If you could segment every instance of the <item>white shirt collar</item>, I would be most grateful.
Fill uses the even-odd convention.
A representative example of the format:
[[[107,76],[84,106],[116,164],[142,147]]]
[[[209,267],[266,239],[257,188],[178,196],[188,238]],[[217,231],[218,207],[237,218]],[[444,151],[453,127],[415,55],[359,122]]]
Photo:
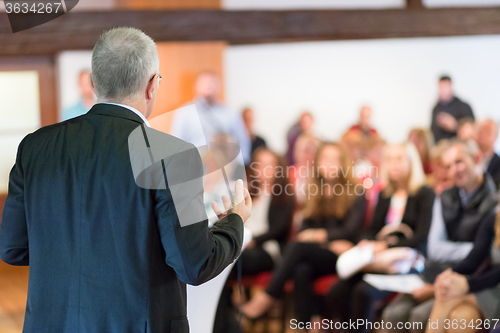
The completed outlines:
[[[139,116],[144,122],[146,126],[151,127],[148,121],[143,114],[134,108],[130,106],[122,104],[106,102],[100,102],[97,104],[109,104],[119,106],[126,108],[130,110]]]

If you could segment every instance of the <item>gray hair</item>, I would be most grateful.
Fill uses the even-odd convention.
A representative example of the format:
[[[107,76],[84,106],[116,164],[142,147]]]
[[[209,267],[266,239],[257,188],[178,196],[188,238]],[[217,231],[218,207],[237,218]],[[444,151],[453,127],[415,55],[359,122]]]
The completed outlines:
[[[125,27],[121,27],[105,31],[100,37],[94,47],[92,55],[92,72],[91,74],[98,100],[132,100],[138,98],[143,92],[152,77],[159,69],[159,60],[156,45],[152,39],[140,30],[133,28]]]
[[[470,157],[474,159],[475,157],[479,152],[479,148],[477,144],[474,140],[470,139],[463,140],[461,139],[454,139],[451,141],[453,146],[454,145],[459,145],[463,147],[465,153],[469,155]]]

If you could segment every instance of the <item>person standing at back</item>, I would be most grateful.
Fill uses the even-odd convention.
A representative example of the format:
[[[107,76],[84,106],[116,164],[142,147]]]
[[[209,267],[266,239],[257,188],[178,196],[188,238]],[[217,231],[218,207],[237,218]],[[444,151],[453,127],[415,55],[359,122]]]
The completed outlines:
[[[470,105],[455,96],[452,85],[452,79],[448,76],[441,76],[439,80],[439,98],[438,102],[434,108],[432,114],[431,130],[433,134],[436,143],[443,139],[450,139],[456,137],[458,126],[458,122],[463,119],[469,119],[474,120],[474,115]]]
[[[199,120],[192,119],[192,113],[185,109],[178,110],[174,114],[171,127],[171,134],[199,147],[214,142],[233,142],[239,145],[244,162],[248,163],[250,159],[251,143],[250,138],[242,118],[240,114],[229,108],[217,99],[220,88],[220,80],[218,75],[210,71],[203,71],[198,74],[195,85],[195,96],[194,100],[188,103],[196,105],[196,110]],[[199,121],[202,131],[192,124],[196,121]]]
[[[172,158],[161,158],[163,189],[151,189],[140,187],[135,179],[129,151],[129,136],[135,130],[152,132],[146,119],[152,112],[161,78],[156,46],[152,39],[139,30],[131,28],[118,28],[103,32],[93,49],[91,83],[99,101],[86,115],[42,128],[24,138],[19,147],[15,164],[10,174],[9,188],[0,226],[0,258],[10,265],[30,265],[27,305],[23,333],[125,333],[189,333],[189,327],[186,315],[186,284],[198,285],[215,277],[239,256],[243,238],[243,222],[250,216],[251,200],[248,194],[244,200],[243,182],[239,179],[233,204],[223,197],[226,214],[214,203],[214,209],[221,219],[210,230],[206,219],[187,225],[180,223],[179,218],[192,205],[203,206],[202,177],[193,180],[192,191],[185,193],[184,201],[174,201],[170,174],[175,171],[196,174],[202,169],[199,153],[193,145],[158,131],[163,145],[172,151]],[[175,157],[176,151],[183,151],[181,159]]]

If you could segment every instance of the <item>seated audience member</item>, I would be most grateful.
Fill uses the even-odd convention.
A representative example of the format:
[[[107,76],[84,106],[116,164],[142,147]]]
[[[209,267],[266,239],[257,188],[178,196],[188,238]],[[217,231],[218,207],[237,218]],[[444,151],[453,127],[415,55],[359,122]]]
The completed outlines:
[[[360,110],[358,123],[350,127],[349,132],[353,132],[361,134],[362,136],[371,137],[375,137],[379,135],[376,129],[372,127],[371,121],[372,111],[371,106],[365,105]]]
[[[280,249],[287,242],[295,205],[295,200],[292,185],[284,172],[285,166],[282,158],[268,149],[260,148],[253,154],[248,173],[248,187],[253,203],[251,216],[245,225],[252,233],[253,238],[242,253],[240,257],[243,263],[243,275],[254,275],[266,271],[272,270],[280,255]]]
[[[292,165],[296,163],[294,156],[294,149],[296,142],[298,138],[301,134],[306,133],[312,134],[313,131],[314,119],[311,113],[306,111],[300,115],[299,119],[290,129],[287,133],[287,138],[288,148],[286,154],[286,158],[288,165]]]
[[[380,193],[384,187],[384,181],[381,179],[379,170],[381,169],[383,150],[386,144],[386,143],[381,137],[372,137],[367,140],[365,163],[357,163],[355,169],[356,175],[365,187],[366,191],[365,195],[367,199],[367,211],[365,215],[364,224],[367,224],[371,221],[378,199]]]
[[[453,176],[443,160],[443,156],[445,151],[449,149],[451,144],[450,140],[443,139],[435,146],[431,148],[430,153],[430,163],[432,171],[432,174],[427,177],[427,184],[434,189],[434,193],[438,196],[445,190],[450,189],[453,185]]]
[[[313,168],[314,158],[318,148],[321,144],[321,140],[310,133],[303,133],[298,138],[294,148],[295,164],[287,168],[287,172],[295,194],[296,202],[296,208],[293,219],[292,228],[289,239],[294,240],[299,231],[301,230],[303,218],[302,212],[306,201],[307,191],[307,186],[311,178]]]
[[[250,217],[246,222],[245,227],[251,231],[253,238],[240,255],[242,275],[246,276],[253,275],[272,270],[281,257],[280,252],[288,239],[295,203],[292,187],[283,171],[285,167],[283,159],[273,152],[263,148],[254,151],[248,169],[248,187],[253,203]],[[231,286],[227,286],[221,296],[214,328],[214,332],[238,332],[234,306],[232,305]],[[230,274],[230,278],[236,278],[236,266]]]
[[[296,163],[288,168],[287,168],[290,181],[293,185],[299,207],[303,208],[305,201],[306,192],[305,191],[308,180],[311,176],[314,158],[318,148],[321,144],[321,140],[309,133],[305,133],[300,135],[296,142],[294,149],[294,159]]]
[[[373,245],[375,255],[393,247],[408,247],[420,250],[424,250],[432,215],[432,207],[434,199],[434,194],[432,190],[424,185],[425,178],[417,149],[410,143],[390,145],[385,148],[382,169],[382,177],[387,179],[385,188],[380,194],[373,218],[365,239],[360,242],[359,246]],[[362,280],[364,273],[360,272],[348,279],[338,281],[330,290],[325,298],[327,305],[328,317],[342,322],[361,319],[373,321],[374,311],[374,302],[386,296],[388,292],[378,290]]]
[[[497,123],[491,119],[487,119],[479,123],[477,136],[476,139],[479,148],[483,154],[483,171],[489,173],[493,180],[495,184],[498,190],[500,186],[500,157],[496,154],[494,150],[494,146],[498,136],[499,127]]]
[[[461,140],[468,140],[470,139],[475,140],[476,138],[476,124],[474,120],[469,118],[466,118],[459,121],[458,124],[457,134],[457,138]]]
[[[482,173],[481,165],[482,161],[480,152],[473,140],[463,141],[454,140],[450,142],[449,148],[443,152],[442,160],[445,167],[450,170],[454,183],[453,187],[442,192],[440,196],[434,201],[432,224],[429,232],[426,267],[422,275],[424,279],[428,284],[410,294],[401,294],[386,307],[382,315],[382,319],[393,324],[392,333],[398,322],[413,322],[413,329],[397,329],[396,332],[423,332],[433,306],[434,289],[432,285],[436,276],[454,264],[462,260],[470,253],[478,227],[486,218],[495,212],[498,200],[496,190],[490,175]]]
[[[447,270],[438,276],[434,285],[436,296],[436,300],[430,316],[430,322],[437,322],[441,325],[427,325],[426,332],[431,333],[458,332],[476,332],[483,329],[487,331],[496,327],[499,328],[498,322],[500,315],[500,214],[497,215],[495,224],[495,217],[493,213],[480,224],[474,243],[474,247],[466,258],[451,269]],[[483,269],[485,262],[489,263],[487,268]]]
[[[452,85],[452,80],[448,75],[440,77],[438,86],[439,90],[439,99],[432,112],[432,116],[431,131],[432,131],[435,143],[436,143],[443,139],[450,139],[455,138],[457,134],[458,124],[460,120],[468,118],[474,121],[474,115],[470,105],[455,96]]]
[[[424,173],[428,175],[432,173],[430,162],[429,153],[429,140],[427,134],[425,130],[420,128],[415,128],[410,131],[408,138],[408,140],[414,144],[416,148],[419,153],[420,158],[422,162]]]
[[[266,148],[267,146],[266,141],[261,137],[255,134],[254,129],[254,112],[252,108],[246,107],[242,112],[242,118],[249,135],[251,142],[251,154],[253,154],[257,148]]]
[[[371,119],[372,111],[371,107],[367,106],[363,106],[360,111],[358,123],[350,127],[348,131],[343,135],[341,141],[342,143],[350,153],[352,157],[355,161],[361,160],[361,161],[365,160],[367,148],[368,141],[370,138],[379,137],[378,133],[371,125]]]
[[[299,321],[309,321],[312,313],[314,295],[313,290],[313,282],[319,277],[335,273],[336,262],[339,255],[351,248],[357,242],[359,232],[362,226],[366,200],[362,194],[356,194],[355,189],[356,181],[352,176],[351,172],[339,172],[348,169],[351,160],[341,146],[335,143],[325,143],[319,148],[315,157],[314,168],[304,211],[304,218],[302,230],[297,237],[297,241],[288,245],[284,253],[282,261],[274,271],[269,285],[265,292],[258,293],[247,303],[242,306],[242,313],[251,318],[256,318],[267,312],[275,300],[279,299],[282,295],[285,284],[288,279],[294,279],[295,314]]]

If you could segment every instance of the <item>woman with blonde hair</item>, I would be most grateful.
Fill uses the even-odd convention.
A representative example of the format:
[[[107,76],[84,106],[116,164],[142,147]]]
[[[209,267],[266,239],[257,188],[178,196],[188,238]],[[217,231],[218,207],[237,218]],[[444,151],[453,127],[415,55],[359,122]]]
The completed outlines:
[[[459,332],[475,332],[483,329],[487,330],[499,328],[500,308],[500,213],[491,215],[482,222],[475,237],[473,248],[467,257],[452,269],[448,269],[437,277],[434,286],[436,300],[428,323],[439,323],[426,326],[426,333]]]
[[[412,143],[388,145],[384,148],[381,175],[385,185],[379,196],[372,220],[363,240],[359,243],[357,247],[371,246],[373,250],[373,255],[375,259],[390,248],[402,247],[415,249],[424,252],[432,215],[432,210],[434,199],[434,192],[429,188],[425,186],[425,177],[418,152]],[[373,303],[388,294],[372,287],[361,279],[365,272],[375,270],[379,273],[390,272],[392,267],[383,267],[372,264],[367,266],[360,272],[348,278],[341,280],[334,285],[326,296],[327,316],[345,321],[363,319],[367,321],[372,321],[374,314]]]
[[[316,152],[306,199],[302,229],[297,236],[297,241],[290,244],[286,249],[281,263],[274,271],[269,285],[265,292],[258,293],[247,303],[242,307],[242,311],[248,318],[256,318],[266,313],[276,299],[281,298],[286,280],[294,278],[294,283],[295,308],[298,321],[310,321],[313,302],[313,281],[322,276],[335,273],[335,267],[338,256],[352,247],[356,242],[362,223],[366,201],[363,194],[363,187],[357,183],[352,170],[352,162],[342,147],[335,143],[324,143]]]

